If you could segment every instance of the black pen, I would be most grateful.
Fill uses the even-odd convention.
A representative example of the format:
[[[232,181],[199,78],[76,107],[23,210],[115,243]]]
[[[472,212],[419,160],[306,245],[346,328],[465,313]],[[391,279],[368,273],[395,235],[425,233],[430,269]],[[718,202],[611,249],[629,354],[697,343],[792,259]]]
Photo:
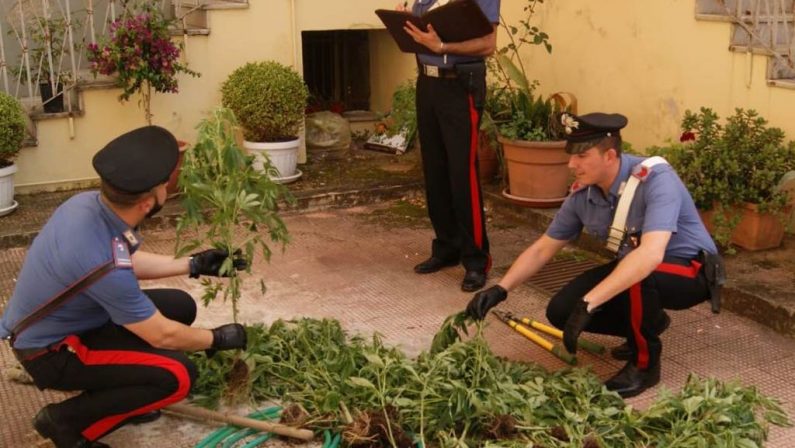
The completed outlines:
[[[407,9],[408,5],[408,1],[404,1],[404,9]]]

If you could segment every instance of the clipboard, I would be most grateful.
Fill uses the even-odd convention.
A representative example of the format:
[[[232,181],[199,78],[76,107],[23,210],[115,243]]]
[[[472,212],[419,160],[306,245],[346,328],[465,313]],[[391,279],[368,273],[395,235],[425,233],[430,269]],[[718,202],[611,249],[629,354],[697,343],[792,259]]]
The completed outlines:
[[[473,0],[457,0],[433,9],[418,17],[407,11],[380,9],[375,11],[396,42],[401,51],[409,53],[434,53],[430,49],[414,41],[412,37],[404,30],[405,23],[409,21],[419,28],[425,30],[428,24],[432,25],[443,42],[460,42],[485,36],[494,32],[493,24],[488,20],[478,4]]]

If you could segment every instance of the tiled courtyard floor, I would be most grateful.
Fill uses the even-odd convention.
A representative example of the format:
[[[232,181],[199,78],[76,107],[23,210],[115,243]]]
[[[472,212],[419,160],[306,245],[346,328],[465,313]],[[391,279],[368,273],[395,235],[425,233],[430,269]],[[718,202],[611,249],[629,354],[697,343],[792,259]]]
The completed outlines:
[[[426,257],[432,233],[425,219],[405,218],[392,213],[374,213],[390,204],[292,215],[285,218],[293,240],[285,253],[275,255],[270,264],[258,263],[254,270],[268,285],[268,293],[262,297],[256,281],[250,281],[241,306],[243,322],[270,322],[279,318],[310,317],[339,319],[350,333],[381,332],[388,343],[399,345],[410,355],[428,348],[432,337],[445,317],[464,308],[472,294],[459,291],[463,268],[451,268],[432,275],[418,276],[412,272],[412,266]],[[664,354],[662,384],[629,402],[641,407],[650,403],[661,387],[680,390],[690,371],[723,379],[736,378],[782,400],[789,415],[795,415],[795,341],[756,323],[726,312],[714,317],[705,305],[691,310],[671,313],[673,324],[663,336]],[[154,423],[136,427],[125,427],[103,440],[115,447],[191,447],[216,428],[167,416]],[[30,420],[41,405],[61,397],[55,393],[42,393],[30,386],[19,386],[0,379],[0,405],[4,421],[0,428],[0,447],[28,447],[26,435],[30,433]],[[518,360],[535,361],[550,369],[565,368],[562,363],[492,319],[486,333],[496,353]],[[489,223],[495,270],[492,282],[536,235],[526,226],[503,221]],[[529,286],[516,289],[503,307],[543,320],[547,297]],[[0,249],[0,298],[8,295],[25,253],[25,248]],[[218,302],[200,310],[197,326],[211,327],[231,320],[228,306]],[[621,365],[609,358],[580,354],[580,365],[590,365],[602,379],[612,375]],[[156,252],[170,252],[174,247],[173,231],[148,232],[145,249]],[[773,428],[767,446],[786,448],[795,446],[795,428]],[[146,287],[180,287],[200,297],[199,283],[185,277],[146,283]],[[8,367],[13,359],[4,343],[0,347],[0,368]],[[620,342],[615,338],[592,338],[613,346]],[[266,446],[280,446],[277,441]]]

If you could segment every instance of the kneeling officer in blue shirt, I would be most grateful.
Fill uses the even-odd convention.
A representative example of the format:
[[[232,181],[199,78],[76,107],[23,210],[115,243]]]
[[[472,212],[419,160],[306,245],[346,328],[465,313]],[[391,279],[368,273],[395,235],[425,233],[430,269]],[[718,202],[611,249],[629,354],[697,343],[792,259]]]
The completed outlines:
[[[583,229],[607,243],[607,248],[617,254],[613,261],[585,272],[573,280],[552,297],[547,308],[547,317],[552,324],[563,330],[565,347],[572,353],[576,351],[578,335],[584,331],[623,337],[628,342],[612,351],[613,357],[628,361],[623,369],[606,382],[606,387],[625,397],[637,395],[659,382],[662,345],[659,335],[668,327],[670,320],[664,309],[686,309],[711,298],[714,312],[718,311],[720,286],[723,277],[722,266],[716,247],[700,219],[691,196],[671,166],[660,157],[645,158],[622,154],[620,131],[627,123],[627,118],[619,114],[594,113],[581,116],[563,114],[559,117],[566,132],[567,150],[571,155],[569,165],[576,177],[576,184],[544,235],[521,254],[498,284],[476,294],[467,307],[468,314],[482,320],[489,309],[507,298],[508,291],[530,278]]]
[[[246,348],[246,332],[240,324],[227,324],[211,330],[190,327],[196,316],[196,303],[186,292],[174,289],[141,290],[138,280],[163,278],[178,275],[218,275],[221,264],[229,256],[226,251],[211,249],[181,259],[138,250],[141,239],[135,228],[160,209],[166,198],[166,183],[177,162],[178,146],[173,134],[162,128],[150,125],[119,136],[96,154],[92,162],[101,179],[101,191],[77,194],[58,207],[29,249],[13,294],[0,321],[0,338],[10,339],[14,354],[41,389],[84,391],[70,399],[43,407],[32,421],[38,434],[53,441],[56,447],[107,447],[97,439],[125,423],[148,421],[159,416],[159,409],[186,398],[197,376],[196,368],[183,352]],[[246,269],[245,260],[234,258],[236,269]]]

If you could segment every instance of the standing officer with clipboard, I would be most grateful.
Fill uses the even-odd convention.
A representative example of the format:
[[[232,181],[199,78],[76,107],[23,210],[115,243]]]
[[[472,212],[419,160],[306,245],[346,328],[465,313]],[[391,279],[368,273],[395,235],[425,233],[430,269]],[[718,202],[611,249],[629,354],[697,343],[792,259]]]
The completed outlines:
[[[416,265],[414,269],[417,274],[427,274],[462,263],[466,271],[461,287],[465,291],[475,291],[484,286],[491,263],[477,162],[478,131],[486,93],[486,69],[484,59],[495,52],[500,0],[474,0],[492,26],[492,32],[481,37],[457,42],[445,42],[430,23],[424,30],[407,20],[403,30],[417,42],[427,48],[427,53],[417,53],[418,72],[416,105],[429,216],[435,232],[430,258]],[[452,0],[416,0],[410,10],[414,15],[420,16],[437,7],[446,5]],[[408,10],[407,2],[398,6],[397,10]]]

